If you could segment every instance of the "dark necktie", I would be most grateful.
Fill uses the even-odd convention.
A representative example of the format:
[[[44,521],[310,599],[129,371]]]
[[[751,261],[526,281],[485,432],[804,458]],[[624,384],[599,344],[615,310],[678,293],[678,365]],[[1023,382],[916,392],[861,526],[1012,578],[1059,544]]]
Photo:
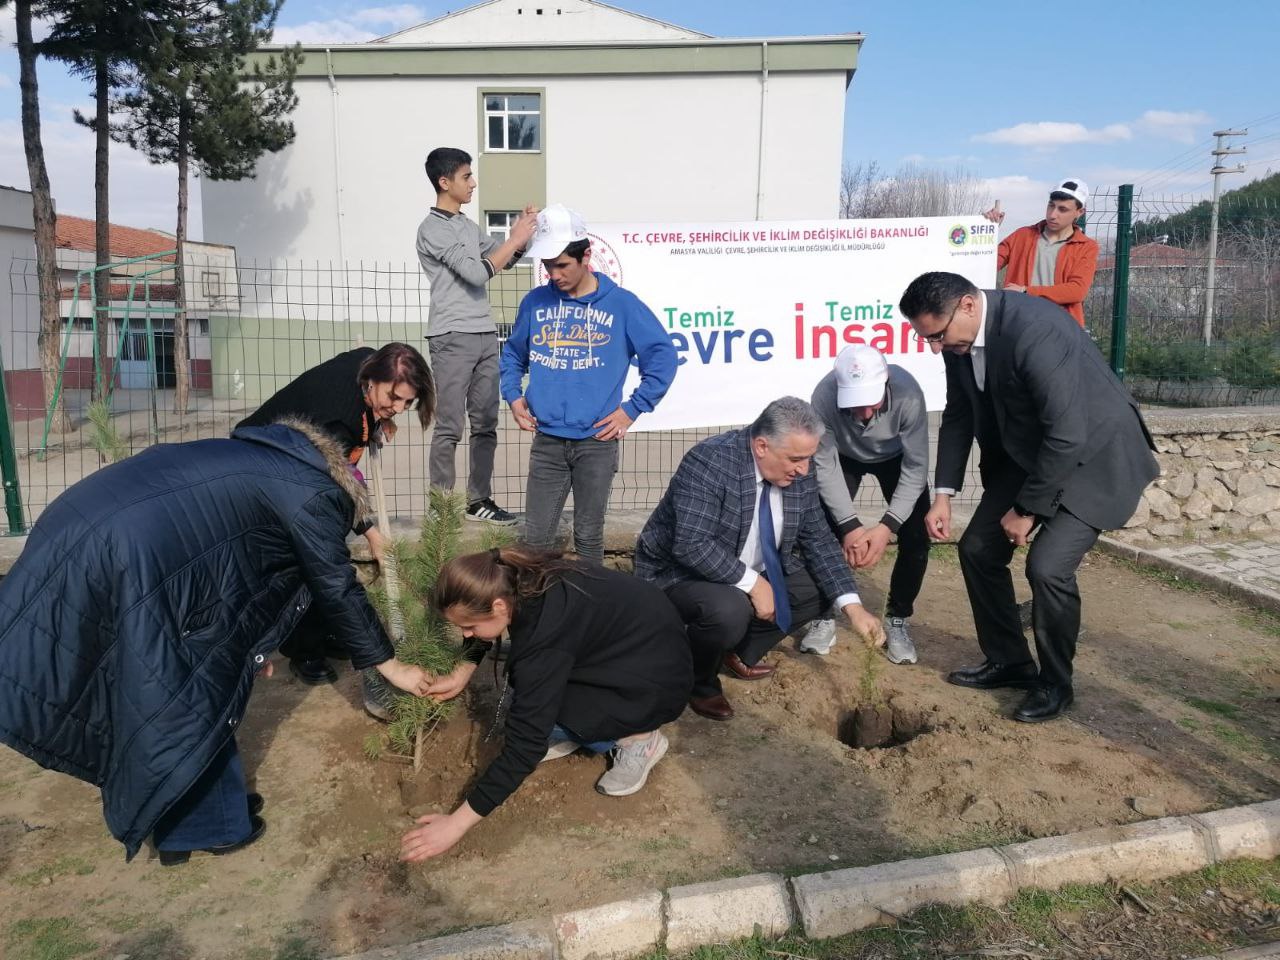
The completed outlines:
[[[772,485],[766,480],[762,484],[758,517],[758,524],[765,571],[774,595],[775,605],[775,623],[784,634],[788,633],[791,625],[791,612],[781,557],[778,549],[772,512],[770,492]]]

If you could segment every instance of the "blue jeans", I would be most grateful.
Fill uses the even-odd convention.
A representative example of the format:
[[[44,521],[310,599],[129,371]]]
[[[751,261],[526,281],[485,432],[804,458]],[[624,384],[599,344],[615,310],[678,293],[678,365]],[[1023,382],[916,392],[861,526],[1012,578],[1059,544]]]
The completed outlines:
[[[568,740],[574,742],[596,754],[605,754],[617,746],[615,741],[584,742],[581,737],[559,724],[555,724],[548,744],[563,740]]]
[[[242,766],[234,738],[230,738],[206,769],[187,791],[160,819],[154,828],[153,837],[157,849],[167,851],[189,851],[238,842],[248,837],[252,831]]]
[[[554,544],[558,524],[568,495],[572,489],[574,504],[573,533],[575,551],[581,559],[599,565],[603,563],[604,543],[604,519],[613,480],[618,465],[619,449],[617,440],[600,441],[593,438],[570,440],[537,433],[532,442],[527,480],[524,541],[532,546],[547,549]]]

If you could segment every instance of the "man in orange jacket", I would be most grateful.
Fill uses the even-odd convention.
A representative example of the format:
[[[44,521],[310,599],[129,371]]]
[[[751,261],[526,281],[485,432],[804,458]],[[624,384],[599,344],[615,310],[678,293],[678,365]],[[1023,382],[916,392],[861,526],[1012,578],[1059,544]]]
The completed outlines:
[[[1085,182],[1076,178],[1063,180],[1050,194],[1045,219],[1036,224],[1017,229],[1000,243],[998,251],[998,270],[1007,268],[1003,288],[1045,298],[1067,310],[1080,326],[1084,326],[1083,303],[1094,278],[1099,252],[1098,243],[1087,236],[1075,223],[1085,212],[1089,192]],[[1001,224],[1005,215],[998,203],[984,215],[989,220]]]

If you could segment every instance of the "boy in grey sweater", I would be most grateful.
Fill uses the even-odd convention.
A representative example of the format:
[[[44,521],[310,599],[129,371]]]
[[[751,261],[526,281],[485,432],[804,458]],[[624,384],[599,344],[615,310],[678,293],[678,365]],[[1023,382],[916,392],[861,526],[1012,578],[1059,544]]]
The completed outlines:
[[[916,663],[917,655],[907,625],[927,569],[929,542],[923,520],[930,507],[928,492],[928,422],[923,392],[914,378],[902,367],[888,365],[880,352],[868,345],[847,346],[836,358],[835,367],[817,384],[811,402],[826,428],[814,460],[821,498],[851,568],[867,568],[879,561],[892,535],[898,536],[898,554],[891,576],[885,617],[886,655],[892,663]],[[853,501],[864,476],[874,475],[889,506],[878,522],[868,526],[858,517]],[[802,650],[826,655],[834,641],[834,621],[815,621],[801,642]]]
[[[492,480],[499,411],[499,376],[497,330],[484,286],[496,273],[518,260],[533,235],[537,212],[529,206],[511,226],[509,238],[503,243],[483,233],[478,225],[461,213],[461,206],[471,201],[476,185],[468,152],[453,148],[436,148],[428,155],[424,168],[437,193],[436,203],[417,230],[416,247],[421,266],[430,280],[430,301],[427,340],[437,391],[436,419],[430,447],[429,476],[431,485],[451,491],[455,482],[455,454],[466,416],[470,423],[470,466],[467,489],[467,519],[509,526],[517,519],[492,500]]]

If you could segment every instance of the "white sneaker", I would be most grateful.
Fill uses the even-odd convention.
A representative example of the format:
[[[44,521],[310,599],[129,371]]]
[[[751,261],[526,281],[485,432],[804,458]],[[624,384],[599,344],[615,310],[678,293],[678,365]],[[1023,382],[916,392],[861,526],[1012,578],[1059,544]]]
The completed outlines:
[[[886,617],[884,621],[884,628],[886,636],[886,656],[889,661],[895,664],[909,663],[913,664],[917,662],[917,653],[907,628],[907,622],[906,618]]]
[[[635,793],[642,788],[652,768],[666,754],[668,747],[668,739],[658,730],[644,740],[625,745],[620,744],[611,751],[612,765],[596,784],[597,791],[608,796],[627,796]]]
[[[834,619],[813,620],[809,625],[799,645],[799,650],[824,656],[828,655],[833,647],[836,640],[836,628]]]
[[[571,740],[559,740],[550,743],[546,752],[540,763],[563,758],[576,752],[581,745]]]

